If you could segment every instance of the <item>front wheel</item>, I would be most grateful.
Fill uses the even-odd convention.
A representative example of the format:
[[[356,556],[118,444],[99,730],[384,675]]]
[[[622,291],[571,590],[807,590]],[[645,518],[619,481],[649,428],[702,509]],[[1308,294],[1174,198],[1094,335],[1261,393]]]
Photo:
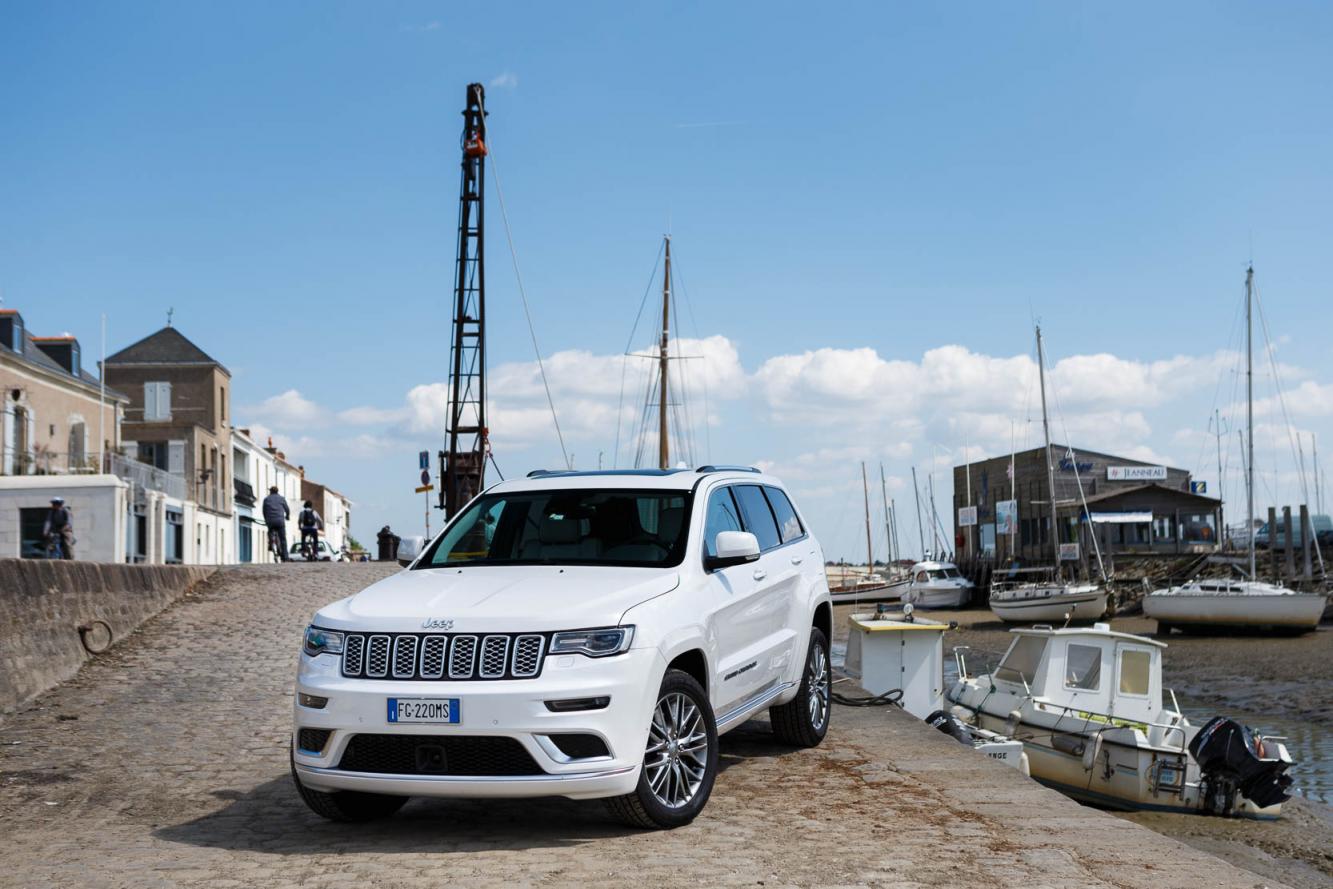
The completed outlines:
[[[714,715],[705,692],[694,678],[681,670],[669,670],[664,676],[650,722],[644,758],[637,786],[631,793],[609,799],[607,803],[611,813],[630,825],[643,828],[674,828],[690,823],[702,810],[711,792],[718,768],[717,733]]]
[[[327,819],[338,822],[364,822],[390,816],[396,812],[408,801],[408,797],[383,795],[352,791],[324,792],[305,787],[297,774],[293,757],[291,761],[291,774],[297,790],[302,799],[313,812]]]
[[[801,747],[813,747],[821,743],[827,732],[831,707],[831,676],[827,641],[822,630],[816,627],[811,630],[806,662],[797,696],[790,702],[770,709],[770,719],[775,736],[784,743]]]

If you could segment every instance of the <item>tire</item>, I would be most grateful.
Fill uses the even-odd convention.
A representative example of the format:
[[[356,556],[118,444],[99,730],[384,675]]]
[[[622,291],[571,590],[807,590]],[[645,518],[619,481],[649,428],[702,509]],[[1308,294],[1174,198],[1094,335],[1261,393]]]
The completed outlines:
[[[644,761],[635,791],[605,801],[612,815],[631,826],[647,829],[671,829],[690,823],[703,809],[711,793],[718,770],[718,738],[715,719],[705,691],[695,679],[683,671],[671,669],[663,677],[647,736]]]
[[[408,801],[408,797],[383,795],[352,791],[324,792],[305,787],[296,772],[293,756],[291,762],[292,779],[301,798],[311,810],[322,817],[332,821],[350,823],[365,822],[391,816]]]
[[[826,638],[820,628],[814,627],[811,631],[806,661],[798,693],[792,701],[770,709],[770,718],[775,736],[782,742],[796,747],[811,747],[819,745],[826,735],[831,713],[831,665]]]

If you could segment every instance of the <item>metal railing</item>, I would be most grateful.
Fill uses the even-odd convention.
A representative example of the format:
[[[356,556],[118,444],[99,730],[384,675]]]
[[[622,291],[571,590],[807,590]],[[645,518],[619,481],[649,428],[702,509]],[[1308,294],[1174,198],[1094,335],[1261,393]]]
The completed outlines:
[[[15,453],[11,451],[0,462],[0,473],[18,475],[49,475],[94,474],[98,472],[96,454],[63,453],[40,449],[31,451]]]
[[[171,497],[182,500],[188,499],[188,487],[186,479],[182,476],[168,472],[142,462],[112,453],[107,455],[110,471],[120,478],[140,487],[161,492]]]

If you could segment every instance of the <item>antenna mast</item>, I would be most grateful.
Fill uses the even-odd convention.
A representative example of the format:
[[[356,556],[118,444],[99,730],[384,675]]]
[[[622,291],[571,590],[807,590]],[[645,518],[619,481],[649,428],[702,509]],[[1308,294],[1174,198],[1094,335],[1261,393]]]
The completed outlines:
[[[1254,522],[1254,460],[1253,427],[1252,314],[1252,291],[1253,269],[1251,264],[1247,269],[1246,280],[1246,347],[1247,367],[1246,371],[1247,391],[1247,470],[1247,530],[1249,541],[1249,558],[1250,580],[1256,580],[1256,556]]]
[[[438,504],[448,518],[454,515],[484,488],[485,461],[489,453],[485,384],[484,177],[487,148],[483,85],[474,83],[467,86],[463,131],[455,295],[453,311],[447,449],[439,453],[441,487]]]

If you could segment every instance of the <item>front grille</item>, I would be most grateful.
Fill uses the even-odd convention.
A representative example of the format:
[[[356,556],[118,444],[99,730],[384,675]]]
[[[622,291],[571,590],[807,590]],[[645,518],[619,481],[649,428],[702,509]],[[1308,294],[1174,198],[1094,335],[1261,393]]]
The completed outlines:
[[[345,637],[341,666],[342,676],[350,678],[387,678],[411,680],[488,680],[537,678],[541,673],[548,638],[541,634],[494,634],[483,636],[430,634],[380,634],[372,635],[349,633]]]
[[[332,730],[325,729],[303,728],[298,731],[297,740],[297,746],[301,751],[313,753],[322,753]]]
[[[518,740],[505,737],[439,735],[358,734],[349,740],[338,766],[339,770],[383,774],[406,775],[430,774],[463,776],[520,776],[545,774]]]
[[[579,759],[609,756],[609,751],[604,741],[596,735],[588,734],[553,734],[548,736],[554,745],[566,756],[572,759]]]

